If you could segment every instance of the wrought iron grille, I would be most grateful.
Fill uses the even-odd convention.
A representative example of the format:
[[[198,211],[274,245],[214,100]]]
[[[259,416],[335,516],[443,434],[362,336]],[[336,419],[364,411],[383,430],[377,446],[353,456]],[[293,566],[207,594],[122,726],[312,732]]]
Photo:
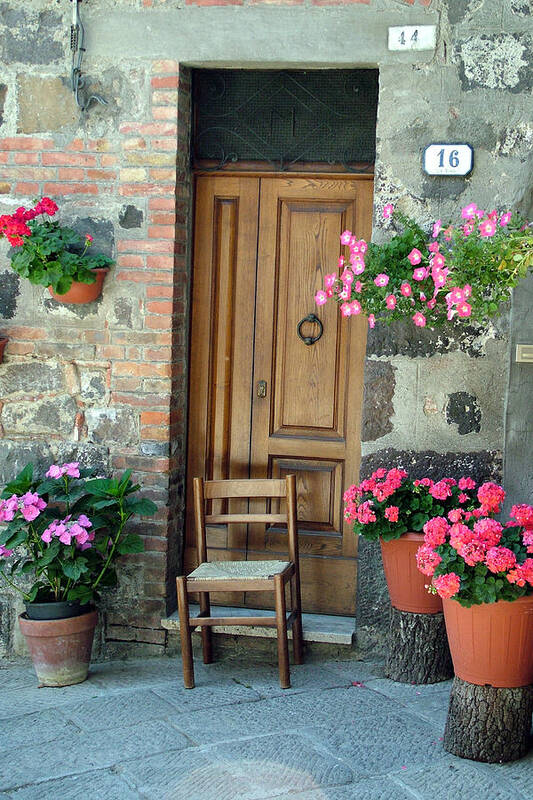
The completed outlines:
[[[318,162],[344,165],[347,169],[356,164],[373,164],[375,157],[375,137],[378,95],[378,71],[374,69],[350,70],[273,71],[267,70],[195,70],[193,74],[194,117],[193,162],[214,162],[216,169],[237,162],[268,162],[275,170],[285,170],[299,163]]]

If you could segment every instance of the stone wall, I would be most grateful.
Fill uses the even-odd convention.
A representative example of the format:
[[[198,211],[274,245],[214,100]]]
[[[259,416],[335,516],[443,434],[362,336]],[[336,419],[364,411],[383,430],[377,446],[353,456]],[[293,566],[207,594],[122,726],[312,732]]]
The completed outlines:
[[[106,98],[84,114],[76,107],[69,86],[70,2],[5,0],[0,3],[0,46],[4,67],[0,81],[0,214],[41,195],[51,195],[61,206],[61,218],[95,237],[95,249],[114,255],[118,262],[106,279],[102,298],[87,307],[62,306],[9,271],[6,242],[0,243],[0,331],[10,336],[4,364],[0,366],[0,478],[6,479],[29,460],[86,458],[115,471],[130,465],[159,507],[157,519],[141,526],[147,552],[128,559],[122,570],[118,595],[109,603],[100,637],[101,653],[161,651],[167,641],[158,621],[174,604],[173,580],[181,558],[186,408],[191,177],[189,167],[190,71],[177,65],[232,67],[379,67],[380,75],[375,192],[375,237],[381,236],[381,208],[390,200],[423,221],[454,216],[471,199],[483,207],[510,206],[532,215],[531,147],[532,27],[529,0],[458,1],[350,0],[185,0],[95,0],[80,4],[87,30],[86,91]],[[362,451],[362,475],[381,465],[403,464],[418,474],[475,472],[480,478],[502,476],[503,456],[515,499],[526,500],[533,487],[529,454],[531,441],[525,392],[532,389],[528,367],[510,367],[510,341],[522,341],[532,294],[526,287],[517,291],[514,315],[505,314],[488,329],[429,331],[403,325],[372,331],[368,341]],[[358,625],[361,643],[378,643],[387,610],[376,551],[363,545],[359,554]],[[468,141],[475,149],[475,169],[467,179],[429,178],[420,170],[422,148],[431,141]],[[413,23],[439,26],[436,51],[393,54],[387,50],[387,26]],[[0,595],[0,656],[12,653],[16,608],[10,595]]]

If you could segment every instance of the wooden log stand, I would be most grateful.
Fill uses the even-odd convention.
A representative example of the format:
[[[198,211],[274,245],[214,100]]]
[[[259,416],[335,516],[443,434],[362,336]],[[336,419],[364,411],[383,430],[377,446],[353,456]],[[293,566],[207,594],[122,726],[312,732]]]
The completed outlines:
[[[487,763],[502,763],[522,758],[529,751],[533,706],[533,686],[514,688],[498,688],[487,685],[483,686],[470,683],[455,677],[452,688],[443,744],[445,750],[460,757]]]
[[[388,652],[385,669],[385,674],[392,680],[404,683],[423,684],[431,684],[450,679],[453,675],[453,666],[449,649],[443,613],[430,614],[424,613],[420,614],[402,611],[392,607],[391,611],[388,644]]]

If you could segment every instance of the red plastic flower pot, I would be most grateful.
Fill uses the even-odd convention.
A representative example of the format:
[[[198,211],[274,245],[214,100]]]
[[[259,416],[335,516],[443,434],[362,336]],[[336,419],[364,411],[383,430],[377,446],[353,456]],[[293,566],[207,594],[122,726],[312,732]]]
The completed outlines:
[[[53,291],[52,287],[48,287],[51,295],[58,302],[69,304],[82,304],[91,302],[97,299],[100,295],[102,291],[104,279],[109,270],[106,268],[98,268],[93,271],[96,277],[96,281],[90,284],[73,281],[70,289],[64,294],[57,294]]]
[[[492,603],[485,603],[465,608],[452,598],[443,600],[443,605],[448,639],[456,676],[473,684],[488,685],[499,688],[515,688],[533,684],[533,594],[511,602],[502,600]]]
[[[423,534],[411,532],[404,534],[399,538],[386,542],[380,539],[384,571],[392,606],[398,610],[416,613],[434,614],[442,611],[442,601],[439,596],[429,593],[426,587],[432,580],[418,570],[416,562],[416,553],[419,547],[424,544]]]
[[[20,629],[25,637],[39,682],[40,686],[65,686],[83,682],[87,678],[95,627],[98,616],[96,610],[91,612],[70,618],[39,620],[28,619],[25,614],[19,616]]]

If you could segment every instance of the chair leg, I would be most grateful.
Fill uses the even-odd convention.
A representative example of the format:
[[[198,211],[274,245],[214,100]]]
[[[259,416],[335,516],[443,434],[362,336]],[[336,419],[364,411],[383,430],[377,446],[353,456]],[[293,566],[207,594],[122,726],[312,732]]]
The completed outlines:
[[[294,663],[298,665],[303,664],[303,637],[301,613],[301,602],[297,576],[295,574],[291,579],[290,584],[291,606],[291,610],[297,612],[296,617],[292,625],[293,641],[293,651]]]
[[[281,575],[274,575],[277,638],[279,671],[279,676],[281,688],[290,688],[290,679],[286,614],[285,587]]]
[[[186,689],[191,689],[195,687],[194,676],[194,669],[192,652],[191,631],[189,623],[189,607],[187,591],[187,579],[183,576],[177,577],[177,590],[178,608],[180,624],[180,633],[182,656],[184,685]]]
[[[204,664],[209,664],[213,662],[212,647],[212,632],[211,627],[205,626],[201,626],[201,633],[202,639],[203,661]],[[200,613],[203,615],[210,616],[210,601],[208,592],[200,592],[199,595]]]

